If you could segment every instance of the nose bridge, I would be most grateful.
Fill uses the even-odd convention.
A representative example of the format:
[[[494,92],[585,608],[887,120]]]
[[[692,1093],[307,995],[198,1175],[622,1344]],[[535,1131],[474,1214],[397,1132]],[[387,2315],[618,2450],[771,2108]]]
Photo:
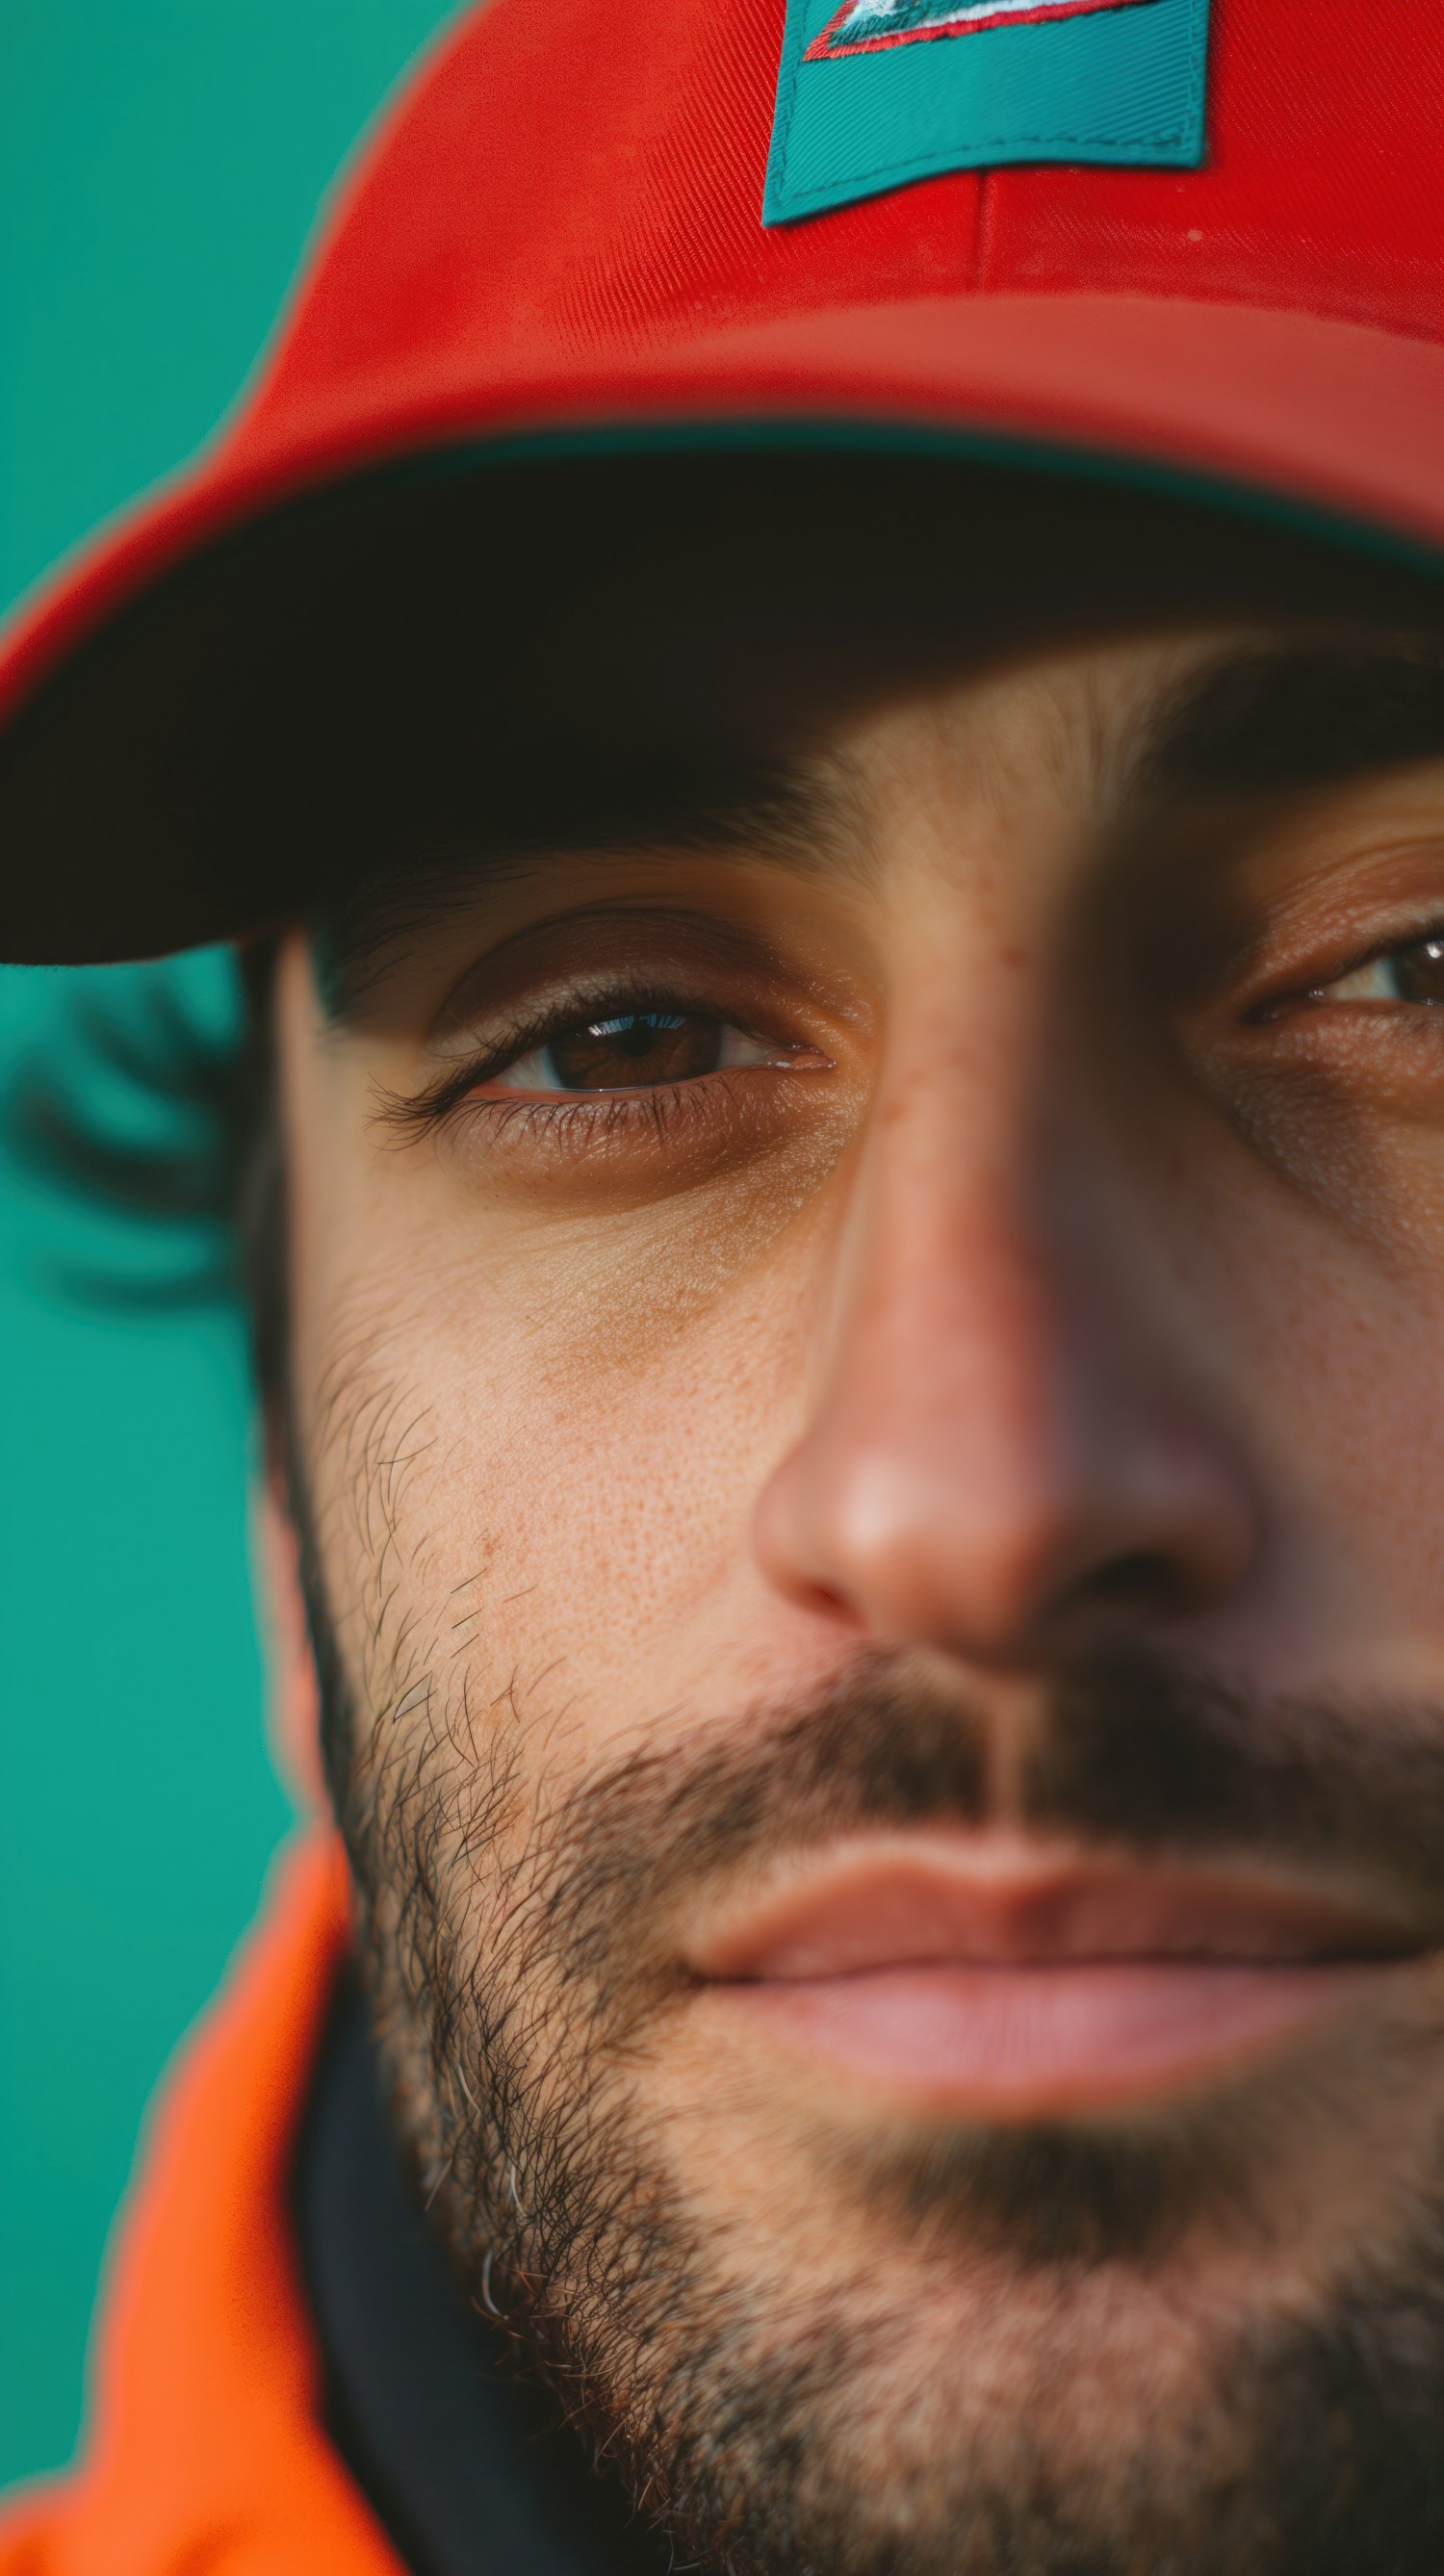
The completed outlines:
[[[764,1564],[793,1596],[828,1604],[880,1641],[934,1644],[977,1661],[1029,1660],[1062,1633],[1123,1617],[1177,1615],[1234,1579],[1249,1550],[1250,1509],[1239,1473],[1187,1385],[1181,1334],[1165,1313],[1147,1212],[1077,1074],[1062,1065],[1031,1087],[1007,1068],[1033,1051],[990,1052],[991,1063],[959,1054],[945,1073],[913,1067],[882,1092],[855,1177],[808,1427],[764,1496],[757,1525]]]
[[[997,1522],[1010,1489],[1041,1479],[1053,1486],[1065,1472],[1080,1371],[1087,1372],[1085,1313],[1106,1306],[1091,1252],[1062,1183],[1070,1142],[1058,1104],[1026,1095],[999,1071],[963,1065],[945,1085],[915,1081],[883,1109],[860,1170],[829,1336],[833,1382],[824,1400],[865,1450],[908,1456],[927,1479],[986,1491]]]

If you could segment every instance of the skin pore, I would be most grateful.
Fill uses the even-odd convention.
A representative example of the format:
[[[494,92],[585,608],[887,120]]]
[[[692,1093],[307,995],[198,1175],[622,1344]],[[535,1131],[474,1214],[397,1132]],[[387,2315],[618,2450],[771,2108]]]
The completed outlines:
[[[1432,2570],[1444,2536],[1432,2451],[1444,2377],[1444,1511],[1444,1010],[1444,726],[1433,654],[1408,636],[1182,617],[898,669],[858,666],[768,743],[768,792],[708,806],[687,833],[514,851],[351,917],[345,942],[286,941],[276,998],[290,1198],[293,1482],[369,1988],[420,2190],[473,2297],[501,2313],[679,2553],[746,2576],[1152,2576]]]

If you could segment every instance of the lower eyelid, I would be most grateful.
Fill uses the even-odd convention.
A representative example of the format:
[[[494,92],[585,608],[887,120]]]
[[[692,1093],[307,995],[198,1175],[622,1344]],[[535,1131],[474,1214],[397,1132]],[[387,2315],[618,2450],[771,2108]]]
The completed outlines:
[[[482,1090],[463,1099],[449,1124],[457,1145],[465,1153],[470,1129],[475,1152],[483,1157],[547,1153],[577,1167],[613,1152],[632,1154],[639,1148],[686,1156],[689,1145],[709,1153],[758,1141],[774,1127],[760,1096],[767,1086],[742,1085],[723,1075],[625,1091],[583,1093]]]

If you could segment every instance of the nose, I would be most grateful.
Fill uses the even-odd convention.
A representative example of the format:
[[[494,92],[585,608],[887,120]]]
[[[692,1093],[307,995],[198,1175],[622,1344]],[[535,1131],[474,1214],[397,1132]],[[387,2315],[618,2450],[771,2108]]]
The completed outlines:
[[[905,1119],[874,1122],[835,1252],[830,1316],[805,1431],[760,1494],[753,1533],[761,1569],[782,1595],[878,1646],[927,1647],[977,1666],[1020,1672],[1208,1610],[1239,1585],[1256,1548],[1256,1511],[1244,1460],[1196,1377],[1197,1319],[1177,1313],[1164,1265],[1149,1261],[1137,1221],[1078,1190],[1078,1158],[1071,1159],[1063,1219],[1047,1223],[1048,1188],[1024,1192],[1018,1154],[995,1150],[960,1171],[952,1133],[929,1138]]]

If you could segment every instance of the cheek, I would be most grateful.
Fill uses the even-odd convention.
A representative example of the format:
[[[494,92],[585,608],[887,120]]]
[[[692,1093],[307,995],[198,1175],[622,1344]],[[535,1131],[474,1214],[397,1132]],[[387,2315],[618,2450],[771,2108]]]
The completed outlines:
[[[1306,1030],[1293,1063],[1267,1068],[1222,1067],[1208,1086],[1239,1140],[1259,1166],[1272,1173],[1298,1210],[1311,1210],[1383,1272],[1424,1276],[1444,1268],[1444,1088],[1437,1033],[1430,1027],[1426,1066],[1410,1082],[1398,1066],[1392,1086],[1378,1065],[1364,1064],[1351,1085],[1337,1065],[1317,1065],[1305,1053]]]
[[[1241,1401],[1274,1525],[1274,1559],[1294,1568],[1319,1642],[1414,1640],[1436,1655],[1444,1639],[1444,1141],[1416,1129],[1383,1133],[1359,1120],[1318,1117],[1287,1122],[1288,1147],[1240,1178],[1235,1169],[1212,1211],[1211,1293],[1231,1401]]]
[[[368,1705],[393,1708],[427,1684],[444,1696],[463,1675],[471,1692],[544,1720],[564,1707],[577,1756],[664,1708],[733,1706],[764,1646],[772,1606],[752,1562],[750,1531],[755,1496],[800,1427],[819,1271],[826,1267],[827,1222],[775,1221],[701,1206],[634,1215],[625,1229],[495,1228],[469,1214],[452,1224],[418,1203],[331,1239],[331,1258],[311,1293],[324,1323],[311,1365],[314,1478],[335,1586],[358,1605]]]

